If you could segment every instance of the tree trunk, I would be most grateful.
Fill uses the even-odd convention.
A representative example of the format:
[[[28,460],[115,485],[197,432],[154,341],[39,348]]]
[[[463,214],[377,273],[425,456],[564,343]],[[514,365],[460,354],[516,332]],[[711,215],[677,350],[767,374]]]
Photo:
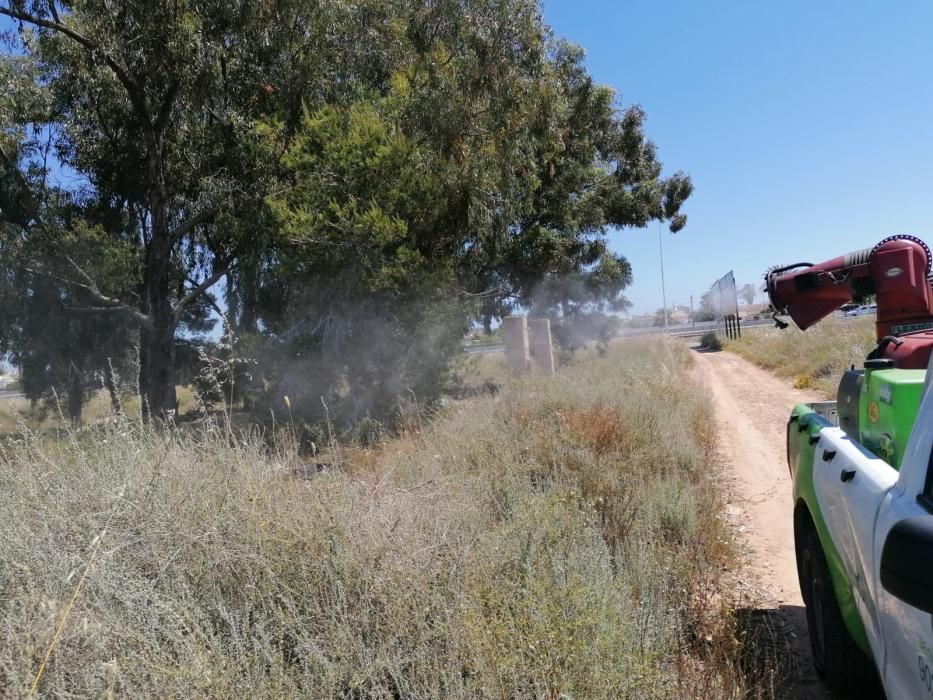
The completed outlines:
[[[140,387],[143,403],[142,412],[145,419],[171,419],[177,407],[175,384],[175,348],[174,344],[176,325],[172,303],[170,298],[171,284],[172,243],[168,220],[167,207],[162,170],[162,147],[160,138],[154,136],[149,148],[151,239],[147,250],[144,278],[144,311],[151,320],[151,326],[141,332],[141,356]]]
[[[258,327],[258,296],[257,292],[258,286],[258,282],[254,269],[248,269],[245,274],[246,283],[244,287],[241,299],[241,316],[239,326],[239,333],[244,334],[253,334],[257,333]]]
[[[143,414],[146,418],[170,418],[176,407],[175,376],[175,352],[174,339],[176,326],[171,301],[169,297],[171,250],[167,234],[163,237],[156,238],[156,216],[153,216],[153,238],[147,255],[146,276],[146,298],[147,314],[151,320],[151,327],[141,332],[141,367],[140,388],[144,403]]]
[[[68,389],[68,412],[71,423],[76,427],[80,426],[84,399],[84,390],[82,378],[82,373],[73,365],[70,372],[70,378]]]
[[[237,337],[247,334],[256,334],[258,327],[258,276],[257,263],[253,261],[242,262],[234,275],[228,275],[228,316],[232,330]]]
[[[143,333],[143,351],[144,361],[141,368],[141,380],[140,385],[144,406],[143,412],[145,418],[171,419],[177,406],[175,384],[175,364],[174,341],[175,324],[171,318],[171,305],[166,301],[164,305],[168,307],[168,321],[163,309],[157,306],[152,310],[153,328]]]
[[[240,295],[238,278],[231,272],[228,272],[226,276],[226,292],[225,292],[227,308],[227,312],[224,334],[237,334],[239,314],[239,299]]]

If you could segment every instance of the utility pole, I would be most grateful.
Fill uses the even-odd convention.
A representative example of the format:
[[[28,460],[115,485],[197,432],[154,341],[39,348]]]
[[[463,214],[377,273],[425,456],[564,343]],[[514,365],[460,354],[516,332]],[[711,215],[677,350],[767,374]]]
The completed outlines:
[[[690,295],[690,315],[692,328],[695,328],[695,321],[693,303],[693,295]]]
[[[668,328],[668,316],[666,300],[666,294],[664,273],[663,258],[662,227],[662,223],[659,219],[659,251],[662,287],[662,298],[664,321],[664,327],[666,331]]]

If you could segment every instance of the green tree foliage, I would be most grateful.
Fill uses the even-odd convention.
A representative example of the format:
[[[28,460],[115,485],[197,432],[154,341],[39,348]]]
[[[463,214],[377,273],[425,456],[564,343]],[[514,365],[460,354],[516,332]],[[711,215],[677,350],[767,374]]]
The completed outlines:
[[[652,323],[653,327],[663,327],[670,323],[670,311],[666,309],[660,309],[660,308],[656,310],[654,319]]]
[[[16,80],[16,73],[35,79],[34,64],[21,56],[0,64],[0,75],[11,89],[0,97],[0,113],[7,128],[0,135],[0,259],[4,263],[0,283],[0,351],[21,368],[21,387],[27,397],[44,409],[62,410],[74,421],[78,421],[89,389],[105,387],[118,407],[120,377],[129,375],[130,353],[134,339],[132,329],[111,313],[84,313],[94,302],[86,278],[68,284],[66,277],[89,270],[109,282],[105,290],[127,284],[132,276],[125,249],[111,245],[100,223],[107,213],[82,204],[74,194],[47,184],[47,170],[40,165],[52,146],[51,134],[34,128],[29,132],[23,125],[42,121],[48,108],[48,93],[36,82]]]
[[[0,13],[15,20],[18,30],[0,68],[9,88],[2,107],[3,239],[22,261],[8,287],[21,290],[46,284],[85,337],[100,335],[99,323],[122,325],[139,346],[139,387],[153,416],[173,409],[180,335],[204,328],[208,308],[223,312],[241,350],[263,358],[255,390],[341,406],[348,420],[385,412],[401,396],[434,397],[471,318],[490,322],[516,308],[555,319],[555,334],[572,342],[609,332],[611,314],[628,306],[623,291],[633,280],[629,262],[608,247],[607,233],[663,220],[674,233],[687,223],[681,207],[693,188],[687,175],[664,176],[638,106],[620,110],[612,89],[595,84],[585,68],[582,49],[551,37],[536,0],[336,1],[127,0],[119,3],[0,0]],[[72,212],[61,224],[47,225],[36,214],[57,186],[48,183],[50,157],[82,184],[63,194]],[[18,347],[35,347],[41,334],[35,329],[21,332]],[[17,297],[35,318],[41,308],[27,292]],[[224,300],[215,294],[224,279]]]
[[[6,267],[0,290],[0,325],[6,330],[0,337],[0,348],[21,370],[21,389],[34,403],[42,401],[42,409],[64,410],[73,422],[80,421],[81,411],[90,391],[103,388],[109,391],[114,407],[119,410],[122,377],[130,376],[133,363],[131,354],[136,338],[131,328],[112,314],[84,312],[93,299],[86,289],[61,281],[80,265],[82,270],[90,270],[103,279],[119,280],[128,272],[118,252],[100,245],[101,232],[98,227],[89,228],[84,219],[53,218],[52,211],[46,210],[40,228],[31,230],[28,238],[10,237],[2,251]],[[52,264],[46,264],[41,271],[31,266],[38,249],[45,250],[48,262],[73,261],[75,266],[59,270]]]
[[[263,197],[274,189],[278,153],[267,153],[256,129],[257,120],[276,114],[291,129],[297,124],[304,95],[333,99],[352,94],[358,80],[380,79],[382,58],[369,48],[388,45],[377,36],[386,23],[377,5],[288,1],[269,3],[186,0],[179,2],[132,0],[116,3],[11,0],[0,5],[0,13],[16,20],[19,31],[6,63],[20,63],[23,55],[35,70],[15,90],[40,89],[49,96],[46,114],[14,115],[12,126],[41,127],[54,134],[53,150],[61,164],[86,178],[89,197],[115,211],[116,224],[106,229],[108,244],[123,243],[134,250],[138,282],[109,295],[102,291],[106,282],[73,265],[64,283],[86,290],[91,303],[84,308],[121,316],[140,333],[140,387],[149,410],[159,416],[175,407],[175,337],[190,306],[239,264],[262,254],[265,232],[257,212]],[[6,160],[12,168],[29,169],[36,164],[11,157]]]
[[[633,280],[629,262],[609,249],[606,233],[614,227],[638,227],[662,219],[676,232],[687,222],[679,208],[693,188],[684,174],[663,179],[653,144],[643,135],[644,114],[638,107],[618,112],[612,90],[594,83],[584,68],[582,50],[551,38],[535,2],[512,0],[495,4],[473,3],[467,21],[458,2],[405,10],[401,56],[384,89],[365,94],[351,107],[311,109],[284,163],[295,183],[275,207],[285,235],[286,299],[276,298],[277,308],[293,310],[281,328],[300,327],[289,339],[315,360],[299,375],[305,380],[323,371],[337,371],[320,384],[311,381],[310,396],[320,395],[319,386],[348,387],[353,405],[369,410],[398,399],[400,389],[413,388],[421,398],[432,398],[471,314],[486,323],[518,307],[553,319],[557,341],[571,349],[594,337],[605,343],[618,325],[611,313],[629,306],[622,292]],[[366,371],[366,353],[380,351],[380,375]],[[320,361],[327,346],[336,362]]]
[[[281,333],[284,344],[272,358],[271,368],[281,392],[290,396],[291,404],[321,410],[321,398],[352,422],[367,416],[386,416],[401,398],[413,395],[420,400],[435,397],[451,356],[458,351],[467,327],[469,308],[454,292],[455,273],[443,224],[448,209],[439,174],[443,167],[433,152],[420,148],[372,104],[358,103],[345,108],[327,107],[307,115],[283,163],[295,174],[292,188],[272,205],[280,224],[282,262],[276,267],[279,293],[263,318],[273,332]]]
[[[717,316],[713,302],[712,290],[703,294],[700,299],[699,308],[694,312],[693,320],[699,322],[703,322],[715,320]]]

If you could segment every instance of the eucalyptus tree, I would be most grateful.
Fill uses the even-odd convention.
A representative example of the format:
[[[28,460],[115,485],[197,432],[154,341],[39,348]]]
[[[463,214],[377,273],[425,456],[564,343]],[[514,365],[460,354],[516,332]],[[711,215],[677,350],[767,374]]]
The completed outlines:
[[[89,212],[75,203],[69,194],[53,188],[42,193],[14,187],[19,202],[42,202],[28,217],[33,224],[27,227],[22,216],[0,224],[0,258],[3,262],[3,272],[0,278],[0,352],[20,368],[22,391],[33,402],[48,400],[47,408],[57,403],[74,423],[78,423],[90,388],[107,388],[115,407],[119,410],[120,377],[129,378],[133,364],[132,349],[136,342],[135,330],[119,318],[108,314],[87,314],[83,312],[93,301],[85,289],[62,282],[62,258],[69,259],[108,283],[106,289],[122,286],[133,274],[132,266],[116,252],[101,244],[101,229],[88,223]],[[0,170],[0,182],[9,185],[10,172]],[[5,210],[6,197],[0,194],[0,209]],[[35,264],[40,260],[44,261],[40,271]]]
[[[140,391],[152,415],[161,415],[175,406],[174,355],[176,332],[187,310],[241,263],[263,251],[264,232],[258,215],[264,196],[275,190],[279,144],[267,142],[256,126],[259,119],[273,115],[288,127],[297,124],[303,100],[327,100],[353,91],[357,75],[379,76],[380,56],[363,48],[383,24],[380,13],[368,6],[282,0],[274,3],[220,0],[80,0],[73,2],[6,0],[0,10],[18,26],[6,63],[30,59],[35,67],[32,86],[49,94],[47,122],[30,124],[54,134],[54,154],[60,166],[82,178],[87,196],[119,213],[121,225],[104,229],[105,247],[135,261],[137,280],[117,289],[60,250],[53,270],[46,259],[34,261],[37,274],[53,275],[87,299],[74,313],[117,316],[140,330]],[[9,157],[13,168],[34,167]]]
[[[686,223],[680,209],[693,187],[685,175],[664,176],[638,107],[621,109],[612,90],[591,80],[579,48],[552,38],[536,0],[120,0],[0,0],[0,12],[16,24],[0,67],[9,99],[0,98],[1,195],[12,195],[0,213],[3,235],[22,261],[20,271],[53,286],[71,319],[115,319],[139,335],[140,391],[154,416],[175,406],[175,351],[179,330],[213,304],[240,333],[305,342],[301,373],[316,362],[319,395],[375,383],[378,400],[359,402],[362,413],[407,389],[436,386],[470,317],[497,317],[515,306],[562,317],[621,308],[632,268],[608,246],[608,232],[664,220],[674,232]],[[10,194],[20,190],[41,201],[58,187],[86,221],[43,222],[43,208]],[[76,187],[48,183],[56,171],[74,176]],[[358,348],[380,348],[350,361],[350,337]],[[225,300],[216,296],[224,279]]]
[[[654,221],[664,221],[673,233],[687,225],[681,208],[694,189],[688,176],[679,172],[665,178],[655,147],[644,131],[646,114],[638,105],[622,108],[613,89],[596,83],[585,68],[583,49],[553,37],[535,0],[472,1],[466,14],[456,0],[442,0],[410,13],[407,58],[393,76],[390,97],[401,105],[399,123],[406,134],[423,146],[430,144],[445,167],[437,172],[446,185],[446,217],[438,235],[448,241],[447,254],[455,261],[459,288],[477,299],[479,316],[500,316],[516,306],[556,316],[623,309],[627,304],[622,292],[632,281],[632,269],[624,257],[609,250],[607,233],[615,229],[643,228]]]
[[[127,374],[134,331],[109,314],[84,316],[78,310],[93,302],[81,287],[65,284],[58,278],[64,259],[70,259],[108,280],[108,287],[127,282],[125,262],[101,245],[100,228],[88,222],[100,218],[103,213],[81,205],[73,194],[49,182],[48,162],[52,135],[36,125],[46,123],[51,97],[36,80],[35,63],[27,56],[16,56],[0,64],[0,80],[5,88],[0,95],[0,118],[5,129],[0,133],[0,345],[0,352],[20,367],[22,390],[30,400],[55,399],[72,420],[78,423],[89,385],[103,381],[116,402],[118,398],[117,374]]]
[[[417,386],[422,399],[434,395],[470,318],[495,318],[518,306],[576,325],[561,337],[604,336],[612,324],[604,312],[625,308],[624,290],[632,281],[631,265],[608,247],[608,231],[663,221],[676,233],[687,223],[681,207],[693,189],[689,178],[681,172],[665,178],[653,144],[644,133],[645,112],[636,107],[620,109],[612,89],[595,83],[585,68],[582,49],[553,39],[534,0],[440,0],[431,4],[397,2],[396,60],[385,84],[360,91],[352,104],[307,111],[283,161],[290,188],[274,198],[281,255],[262,316],[266,325],[295,346],[280,375],[293,397],[301,385],[312,398],[331,391],[368,411]]]

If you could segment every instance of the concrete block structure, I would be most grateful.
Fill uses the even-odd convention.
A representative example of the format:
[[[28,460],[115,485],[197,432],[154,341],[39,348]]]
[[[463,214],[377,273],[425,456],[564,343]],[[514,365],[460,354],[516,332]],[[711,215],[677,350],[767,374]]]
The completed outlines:
[[[550,324],[550,319],[534,319],[528,322],[528,327],[531,361],[532,368],[537,372],[549,375],[555,375],[555,364]]]
[[[530,369],[530,356],[528,326],[526,316],[508,316],[503,321],[503,331],[507,366],[513,373],[524,373]]]

